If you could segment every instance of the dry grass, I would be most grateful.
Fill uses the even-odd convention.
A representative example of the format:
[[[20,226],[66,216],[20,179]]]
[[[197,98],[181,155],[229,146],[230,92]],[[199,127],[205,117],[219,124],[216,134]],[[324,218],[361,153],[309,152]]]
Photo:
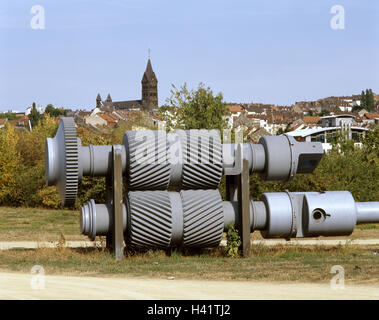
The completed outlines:
[[[42,248],[35,250],[18,250],[0,251],[0,270],[9,271],[30,272],[31,267],[38,264],[43,266],[48,274],[137,277],[152,278],[165,278],[170,275],[180,279],[243,280],[321,282],[329,281],[331,277],[330,268],[334,265],[342,265],[345,269],[346,282],[379,284],[379,246],[364,247],[344,246],[325,247],[283,246],[252,245],[252,257],[232,259],[225,256],[222,248],[192,251],[187,250],[168,252],[157,250],[151,250],[135,253],[129,252],[127,258],[121,262],[116,262],[108,251],[102,248],[70,249],[60,244],[54,249]],[[79,234],[79,215],[78,211],[14,208],[0,207],[0,241],[57,241],[61,239],[70,240],[89,240]],[[379,238],[379,225],[358,226],[350,238]],[[252,239],[261,239],[260,234],[256,232],[252,234]]]
[[[70,210],[51,210],[36,208],[26,208],[0,207],[0,241],[58,241],[62,233],[67,240],[88,240],[88,238],[80,235],[79,224],[79,212]]]
[[[321,247],[289,247],[279,246],[269,247],[255,244],[252,248],[252,256],[246,259],[240,258],[226,258],[222,248],[192,251],[179,251],[167,252],[159,250],[151,250],[135,253],[128,253],[127,258],[120,262],[115,261],[110,253],[102,248],[70,249],[61,247],[54,249],[41,248],[36,250],[13,250],[0,252],[0,270],[7,271],[30,272],[31,267],[37,264],[43,266],[47,274],[83,275],[88,276],[107,276],[151,278],[166,278],[171,275],[178,279],[236,280],[284,281],[297,282],[321,282],[330,281],[331,277],[330,270],[333,265],[342,265],[345,269],[346,283],[362,283],[379,284],[379,246],[360,248],[349,246]]]

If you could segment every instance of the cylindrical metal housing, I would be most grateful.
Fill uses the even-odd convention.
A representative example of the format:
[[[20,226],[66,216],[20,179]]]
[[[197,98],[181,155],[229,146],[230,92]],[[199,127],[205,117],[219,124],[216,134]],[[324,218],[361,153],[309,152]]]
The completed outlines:
[[[309,194],[305,193],[303,208],[303,225],[304,235],[309,237],[314,236],[327,236],[350,235],[355,227],[357,220],[355,201],[350,192],[344,191],[329,191],[324,193],[314,194]]]
[[[96,236],[100,236],[108,234],[112,227],[113,223],[112,206],[109,204],[95,204],[94,200],[91,199],[86,205],[82,206],[81,210],[80,219],[80,229],[82,234],[88,236],[92,240],[94,240]],[[127,221],[126,208],[125,204],[122,205],[123,223],[123,229],[126,234],[127,228]]]
[[[291,236],[293,220],[293,216],[292,207],[290,199],[286,193],[265,193],[262,195],[262,199],[265,205],[267,212],[267,218],[265,228],[261,233],[264,238],[287,238]]]

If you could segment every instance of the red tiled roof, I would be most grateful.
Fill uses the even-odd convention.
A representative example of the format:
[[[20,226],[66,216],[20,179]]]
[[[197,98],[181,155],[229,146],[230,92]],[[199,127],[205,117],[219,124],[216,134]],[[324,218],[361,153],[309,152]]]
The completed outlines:
[[[99,114],[101,118],[102,118],[108,122],[106,123],[116,123],[116,120],[110,116],[106,114]]]
[[[372,119],[379,118],[379,114],[377,113],[365,113],[364,116],[368,119]]]
[[[320,117],[316,116],[304,116],[303,120],[305,123],[312,124],[316,124],[320,119]]]
[[[244,108],[243,110],[242,106],[238,105],[228,105],[226,106],[227,108],[231,113],[244,112]]]

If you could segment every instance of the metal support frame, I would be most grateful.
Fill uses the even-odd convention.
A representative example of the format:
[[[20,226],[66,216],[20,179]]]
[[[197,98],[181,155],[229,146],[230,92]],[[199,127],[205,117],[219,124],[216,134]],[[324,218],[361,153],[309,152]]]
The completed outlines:
[[[235,167],[227,172],[226,173],[226,198],[230,201],[238,201],[239,204],[238,209],[239,210],[238,221],[235,222],[241,239],[241,244],[240,248],[243,257],[249,257],[251,252],[250,243],[250,209],[249,174],[249,165],[248,160],[244,159],[241,150],[240,146],[238,146],[235,159]]]
[[[110,233],[106,237],[106,245],[108,249],[112,251],[114,255],[116,260],[122,260],[124,256],[124,242],[122,208],[123,199],[122,196],[123,191],[122,172],[122,157],[121,153],[122,151],[120,146],[112,146],[112,155],[111,153],[112,161],[112,177],[106,179],[107,189],[107,196],[108,200],[112,205],[112,228]]]
[[[241,240],[241,249],[243,257],[249,257],[251,252],[250,235],[250,206],[249,183],[249,173],[248,160],[244,159],[241,173],[238,177],[238,199],[239,207],[238,205],[239,214],[238,229]]]

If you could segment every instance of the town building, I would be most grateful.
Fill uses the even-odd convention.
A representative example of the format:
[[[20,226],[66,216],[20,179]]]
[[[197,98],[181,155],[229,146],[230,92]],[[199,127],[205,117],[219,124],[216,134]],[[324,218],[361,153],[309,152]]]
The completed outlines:
[[[99,93],[96,98],[96,108],[103,110],[107,110],[112,109],[116,110],[139,111],[151,111],[158,108],[158,81],[152,67],[151,61],[152,60],[148,59],[147,65],[141,81],[142,88],[142,92],[141,99],[137,100],[113,101],[110,94],[108,94],[106,100],[103,101]]]
[[[342,132],[349,139],[354,140],[356,145],[361,145],[360,141],[361,139],[369,129],[356,125],[355,120],[355,116],[351,115],[343,114],[341,115],[337,115],[331,116],[321,117],[319,123],[318,121],[319,126],[312,127],[306,126],[300,127],[293,131],[287,132],[287,134],[292,136],[298,141],[304,141],[309,142],[314,141],[322,143],[324,151],[327,151],[331,149],[333,140],[336,138],[337,134]]]

